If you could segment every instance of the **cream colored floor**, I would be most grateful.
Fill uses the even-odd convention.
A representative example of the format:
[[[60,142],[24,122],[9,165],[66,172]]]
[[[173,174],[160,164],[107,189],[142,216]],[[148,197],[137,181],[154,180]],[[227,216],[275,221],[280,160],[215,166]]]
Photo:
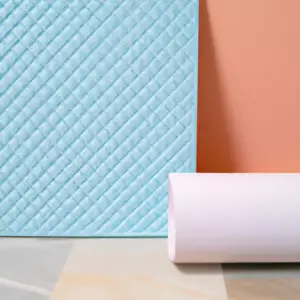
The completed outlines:
[[[110,239],[106,240],[84,240],[76,243],[62,273],[53,295],[52,300],[71,300],[99,299],[114,300],[118,299],[131,300],[151,300],[170,299],[174,300],[185,299],[227,299],[225,287],[220,265],[179,268],[170,263],[166,251],[166,239],[152,240],[135,239],[130,241],[122,239]]]
[[[261,264],[241,265],[185,265],[175,266],[168,260],[166,243],[165,239],[27,239],[0,239],[0,299],[21,300],[76,300],[80,299],[89,300],[97,299],[113,300],[117,299],[124,300],[146,299],[157,300],[179,299],[236,300],[268,300],[272,299],[283,300],[300,300],[300,268],[298,264],[265,265]]]

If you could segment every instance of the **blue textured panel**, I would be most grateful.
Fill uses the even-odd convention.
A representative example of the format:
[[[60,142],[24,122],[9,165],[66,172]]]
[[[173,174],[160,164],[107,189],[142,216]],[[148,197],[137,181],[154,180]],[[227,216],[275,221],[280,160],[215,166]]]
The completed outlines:
[[[195,122],[197,90],[197,45],[198,41],[197,0],[43,0],[14,1],[1,1],[1,19],[0,36],[1,40],[0,159],[0,235],[81,236],[158,236],[167,234],[167,173],[172,172],[195,172]]]

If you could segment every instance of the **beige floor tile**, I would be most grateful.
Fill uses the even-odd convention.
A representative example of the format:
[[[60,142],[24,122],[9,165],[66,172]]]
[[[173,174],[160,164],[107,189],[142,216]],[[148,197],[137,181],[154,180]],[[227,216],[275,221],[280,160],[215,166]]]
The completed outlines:
[[[176,267],[168,260],[166,249],[166,240],[162,239],[99,239],[97,240],[83,240],[76,243],[73,249],[54,291],[52,300],[79,300],[83,299],[128,300],[151,300],[170,299],[175,300],[188,299],[227,300],[226,292],[221,269],[219,265],[209,265],[205,266],[195,265]]]
[[[277,300],[300,300],[300,269],[299,264],[238,264],[234,265],[223,265],[223,271],[229,300]]]
[[[266,279],[260,278],[258,279],[232,279],[226,280],[226,285],[228,297],[229,300],[290,300],[300,300],[300,280],[291,278],[281,278]]]

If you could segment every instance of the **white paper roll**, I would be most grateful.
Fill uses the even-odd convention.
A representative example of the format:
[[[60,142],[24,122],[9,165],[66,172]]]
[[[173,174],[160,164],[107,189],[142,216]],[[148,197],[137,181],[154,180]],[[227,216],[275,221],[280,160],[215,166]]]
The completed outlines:
[[[219,174],[200,173],[196,174],[169,174],[169,234],[168,238],[169,258],[176,263],[211,263],[234,262],[300,262],[300,174],[240,174]]]

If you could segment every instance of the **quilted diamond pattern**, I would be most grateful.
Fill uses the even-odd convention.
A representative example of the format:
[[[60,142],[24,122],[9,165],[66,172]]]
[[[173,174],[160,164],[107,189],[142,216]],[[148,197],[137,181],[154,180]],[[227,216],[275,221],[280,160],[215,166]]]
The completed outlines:
[[[197,4],[195,0],[20,0],[16,1],[1,1],[1,19],[0,36],[1,40],[0,161],[0,235],[21,236],[114,236],[119,235],[158,236],[167,234],[167,173],[172,172],[189,172],[195,170],[195,116],[197,64]]]

